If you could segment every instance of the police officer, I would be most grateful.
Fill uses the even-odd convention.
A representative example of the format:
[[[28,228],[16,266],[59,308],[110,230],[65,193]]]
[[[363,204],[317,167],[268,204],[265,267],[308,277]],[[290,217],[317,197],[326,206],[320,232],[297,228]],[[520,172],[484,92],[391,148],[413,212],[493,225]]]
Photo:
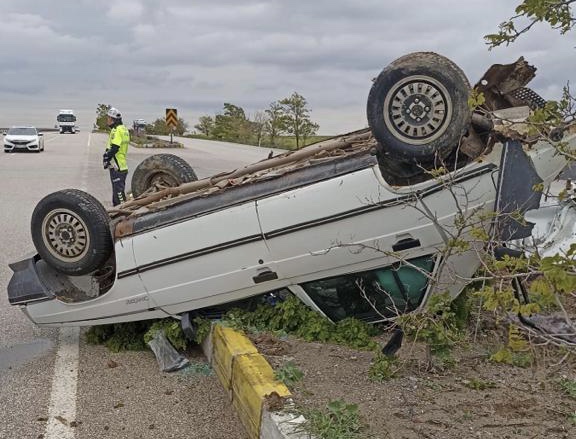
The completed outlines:
[[[109,169],[113,193],[112,197],[114,206],[126,202],[125,185],[128,170],[126,158],[130,137],[128,129],[123,124],[121,114],[116,108],[112,107],[107,111],[107,124],[110,129],[109,144],[103,156],[103,165],[104,169]]]

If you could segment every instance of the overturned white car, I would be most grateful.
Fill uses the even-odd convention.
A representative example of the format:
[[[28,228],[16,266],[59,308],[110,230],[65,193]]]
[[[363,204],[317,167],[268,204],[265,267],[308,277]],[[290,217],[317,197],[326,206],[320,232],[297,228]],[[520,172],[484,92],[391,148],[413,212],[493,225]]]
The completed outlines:
[[[354,132],[200,181],[186,162],[173,155],[151,156],[135,170],[132,183],[135,199],[107,212],[97,200],[82,191],[71,189],[50,194],[39,202],[32,216],[32,236],[38,255],[10,265],[14,272],[8,288],[10,304],[19,306],[37,325],[94,325],[174,316],[189,321],[189,316],[286,288],[310,306],[335,321],[351,316],[369,321],[380,321],[424,306],[432,294],[447,291],[455,297],[472,278],[479,264],[476,248],[448,251],[455,240],[469,239],[472,227],[462,222],[487,213],[524,211],[538,207],[541,195],[533,187],[550,184],[567,163],[554,147],[556,141],[575,142],[567,127],[558,127],[547,140],[532,143],[497,127],[543,104],[541,99],[525,87],[536,71],[521,59],[510,65],[494,65],[476,86],[485,96],[489,112],[472,111],[467,104],[471,88],[463,72],[448,59],[433,53],[414,53],[395,60],[373,82],[367,105],[369,129]],[[530,234],[530,228],[514,221],[485,221],[480,225],[501,239],[520,239]]]

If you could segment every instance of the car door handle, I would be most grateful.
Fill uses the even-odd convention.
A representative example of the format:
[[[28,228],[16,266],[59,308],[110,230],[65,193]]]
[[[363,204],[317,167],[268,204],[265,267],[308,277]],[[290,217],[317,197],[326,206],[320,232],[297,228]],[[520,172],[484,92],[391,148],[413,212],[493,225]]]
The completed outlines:
[[[411,238],[406,238],[398,241],[392,246],[393,251],[400,251],[421,246],[419,239]]]
[[[265,271],[264,271],[253,277],[253,280],[256,284],[269,281],[278,279],[278,277],[277,273],[269,270]]]

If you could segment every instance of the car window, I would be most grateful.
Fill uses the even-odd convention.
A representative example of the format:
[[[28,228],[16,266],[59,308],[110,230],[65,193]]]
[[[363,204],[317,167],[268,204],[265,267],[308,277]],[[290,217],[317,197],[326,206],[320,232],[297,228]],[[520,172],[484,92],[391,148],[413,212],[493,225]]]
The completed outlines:
[[[7,134],[10,135],[37,135],[37,132],[35,128],[23,127],[22,128],[18,127],[20,128],[11,128],[9,129]]]
[[[414,310],[419,306],[425,294],[429,281],[429,275],[433,269],[435,261],[433,256],[426,256],[399,263],[384,268],[339,276],[305,283],[300,285],[321,310],[333,321],[338,321],[348,317],[352,317],[366,321],[376,321]]]

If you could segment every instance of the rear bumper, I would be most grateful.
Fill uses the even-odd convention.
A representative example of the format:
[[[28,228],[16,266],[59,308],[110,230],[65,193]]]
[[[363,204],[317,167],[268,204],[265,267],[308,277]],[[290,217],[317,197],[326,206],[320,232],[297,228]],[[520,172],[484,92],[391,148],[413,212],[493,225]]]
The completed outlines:
[[[41,281],[37,268],[37,262],[41,259],[37,254],[31,258],[25,259],[9,265],[14,273],[9,282],[7,290],[10,304],[15,305],[20,305],[43,300],[49,300],[55,297],[54,293]]]

